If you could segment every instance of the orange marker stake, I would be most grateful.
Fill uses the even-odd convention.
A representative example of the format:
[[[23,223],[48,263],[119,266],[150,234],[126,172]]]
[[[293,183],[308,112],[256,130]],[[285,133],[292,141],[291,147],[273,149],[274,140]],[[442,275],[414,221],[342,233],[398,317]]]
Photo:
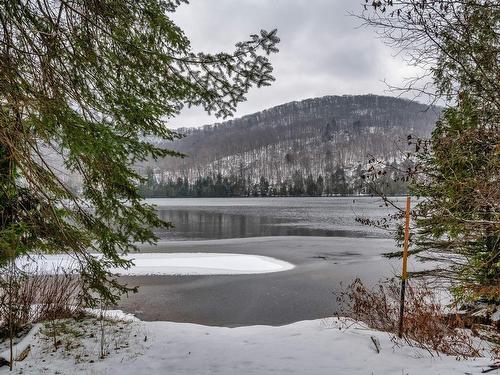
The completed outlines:
[[[410,212],[410,196],[407,196],[406,201],[405,222],[405,232],[404,239],[403,256],[403,260],[402,277],[404,281],[408,278],[407,269],[408,248],[409,244],[409,234]]]
[[[405,297],[406,281],[408,277],[407,268],[408,249],[409,243],[409,234],[410,212],[410,196],[407,196],[406,200],[405,221],[405,231],[403,249],[403,262],[401,280],[402,278],[400,309],[399,330],[398,334],[399,338],[402,338],[403,333],[404,303]]]

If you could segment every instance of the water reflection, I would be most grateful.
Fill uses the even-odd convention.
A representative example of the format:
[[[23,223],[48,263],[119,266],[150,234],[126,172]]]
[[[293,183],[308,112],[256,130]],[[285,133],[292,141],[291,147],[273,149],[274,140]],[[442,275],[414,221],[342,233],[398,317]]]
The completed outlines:
[[[354,218],[350,218],[351,228],[340,228],[327,223],[316,223],[305,220],[298,215],[295,220],[276,216],[265,210],[259,214],[252,212],[238,214],[223,212],[223,210],[199,210],[191,208],[162,208],[158,211],[160,217],[164,220],[172,222],[175,226],[174,230],[165,230],[157,233],[162,239],[183,240],[215,239],[272,236],[329,236],[352,237],[381,237],[381,235],[366,230],[362,227],[355,225]]]

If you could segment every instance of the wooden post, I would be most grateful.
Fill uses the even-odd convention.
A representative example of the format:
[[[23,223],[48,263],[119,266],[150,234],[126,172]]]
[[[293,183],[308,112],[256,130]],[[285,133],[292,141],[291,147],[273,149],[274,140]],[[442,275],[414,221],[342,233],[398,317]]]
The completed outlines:
[[[405,229],[403,251],[403,260],[401,280],[402,280],[401,291],[400,309],[399,326],[398,337],[402,339],[403,331],[404,305],[405,297],[406,281],[408,277],[407,268],[408,249],[409,241],[409,233],[410,211],[410,196],[407,196],[406,200],[405,223]]]

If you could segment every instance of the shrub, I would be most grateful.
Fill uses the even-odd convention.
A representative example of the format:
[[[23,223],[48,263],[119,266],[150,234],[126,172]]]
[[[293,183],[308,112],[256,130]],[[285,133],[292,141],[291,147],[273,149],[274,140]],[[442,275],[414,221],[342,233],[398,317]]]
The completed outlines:
[[[464,323],[458,314],[446,313],[445,308],[436,295],[423,281],[413,281],[407,284],[405,303],[404,322],[402,338],[407,344],[425,349],[432,355],[442,353],[455,356],[459,358],[475,357],[480,355],[480,349],[470,331],[464,329]],[[358,277],[346,288],[336,295],[337,301],[341,307],[338,315],[362,322],[371,328],[387,332],[391,335],[393,343],[398,343],[400,296],[399,280],[393,279],[379,284],[372,289],[367,288]]]
[[[81,308],[81,302],[78,297],[82,282],[78,276],[66,274],[50,275],[36,272],[21,273],[11,276],[13,280],[7,280],[7,275],[0,275],[0,337],[5,337],[9,335],[10,322],[12,324],[13,332],[16,333],[26,328],[29,324],[47,320],[52,320],[74,316]]]

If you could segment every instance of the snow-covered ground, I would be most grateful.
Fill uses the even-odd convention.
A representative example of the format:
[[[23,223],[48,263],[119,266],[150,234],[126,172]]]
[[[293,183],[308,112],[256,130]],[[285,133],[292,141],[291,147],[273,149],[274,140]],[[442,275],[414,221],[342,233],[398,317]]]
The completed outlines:
[[[303,321],[281,327],[263,326],[251,326],[235,328],[214,327],[183,323],[161,322],[144,322],[132,319],[106,323],[105,349],[108,354],[103,360],[99,358],[100,341],[99,322],[91,317],[81,321],[67,321],[63,333],[59,337],[59,347],[55,352],[47,326],[39,325],[19,346],[19,352],[30,343],[32,349],[24,361],[16,363],[14,373],[33,374],[55,374],[68,375],[73,374],[128,375],[145,374],[149,375],[178,374],[200,375],[207,374],[234,375],[254,374],[347,375],[418,375],[443,375],[478,374],[492,362],[487,358],[460,361],[448,356],[433,357],[427,352],[407,346],[395,346],[385,333],[365,329],[356,324],[347,329],[339,329],[341,323],[335,318],[319,320]],[[372,338],[380,342],[380,354],[376,351]],[[9,374],[7,367],[1,367],[0,374]],[[494,375],[499,371],[489,373]]]
[[[110,269],[113,273],[130,276],[149,275],[222,275],[267,273],[285,271],[294,268],[293,264],[275,258],[257,255],[218,253],[135,253],[124,256],[124,258],[134,260],[134,265],[127,269],[120,268]],[[46,255],[36,259],[36,268],[38,272],[51,274],[61,272],[61,270],[70,271],[76,269],[76,262],[68,255],[63,254],[59,255]],[[27,265],[31,262],[26,259],[19,259],[19,266]]]

